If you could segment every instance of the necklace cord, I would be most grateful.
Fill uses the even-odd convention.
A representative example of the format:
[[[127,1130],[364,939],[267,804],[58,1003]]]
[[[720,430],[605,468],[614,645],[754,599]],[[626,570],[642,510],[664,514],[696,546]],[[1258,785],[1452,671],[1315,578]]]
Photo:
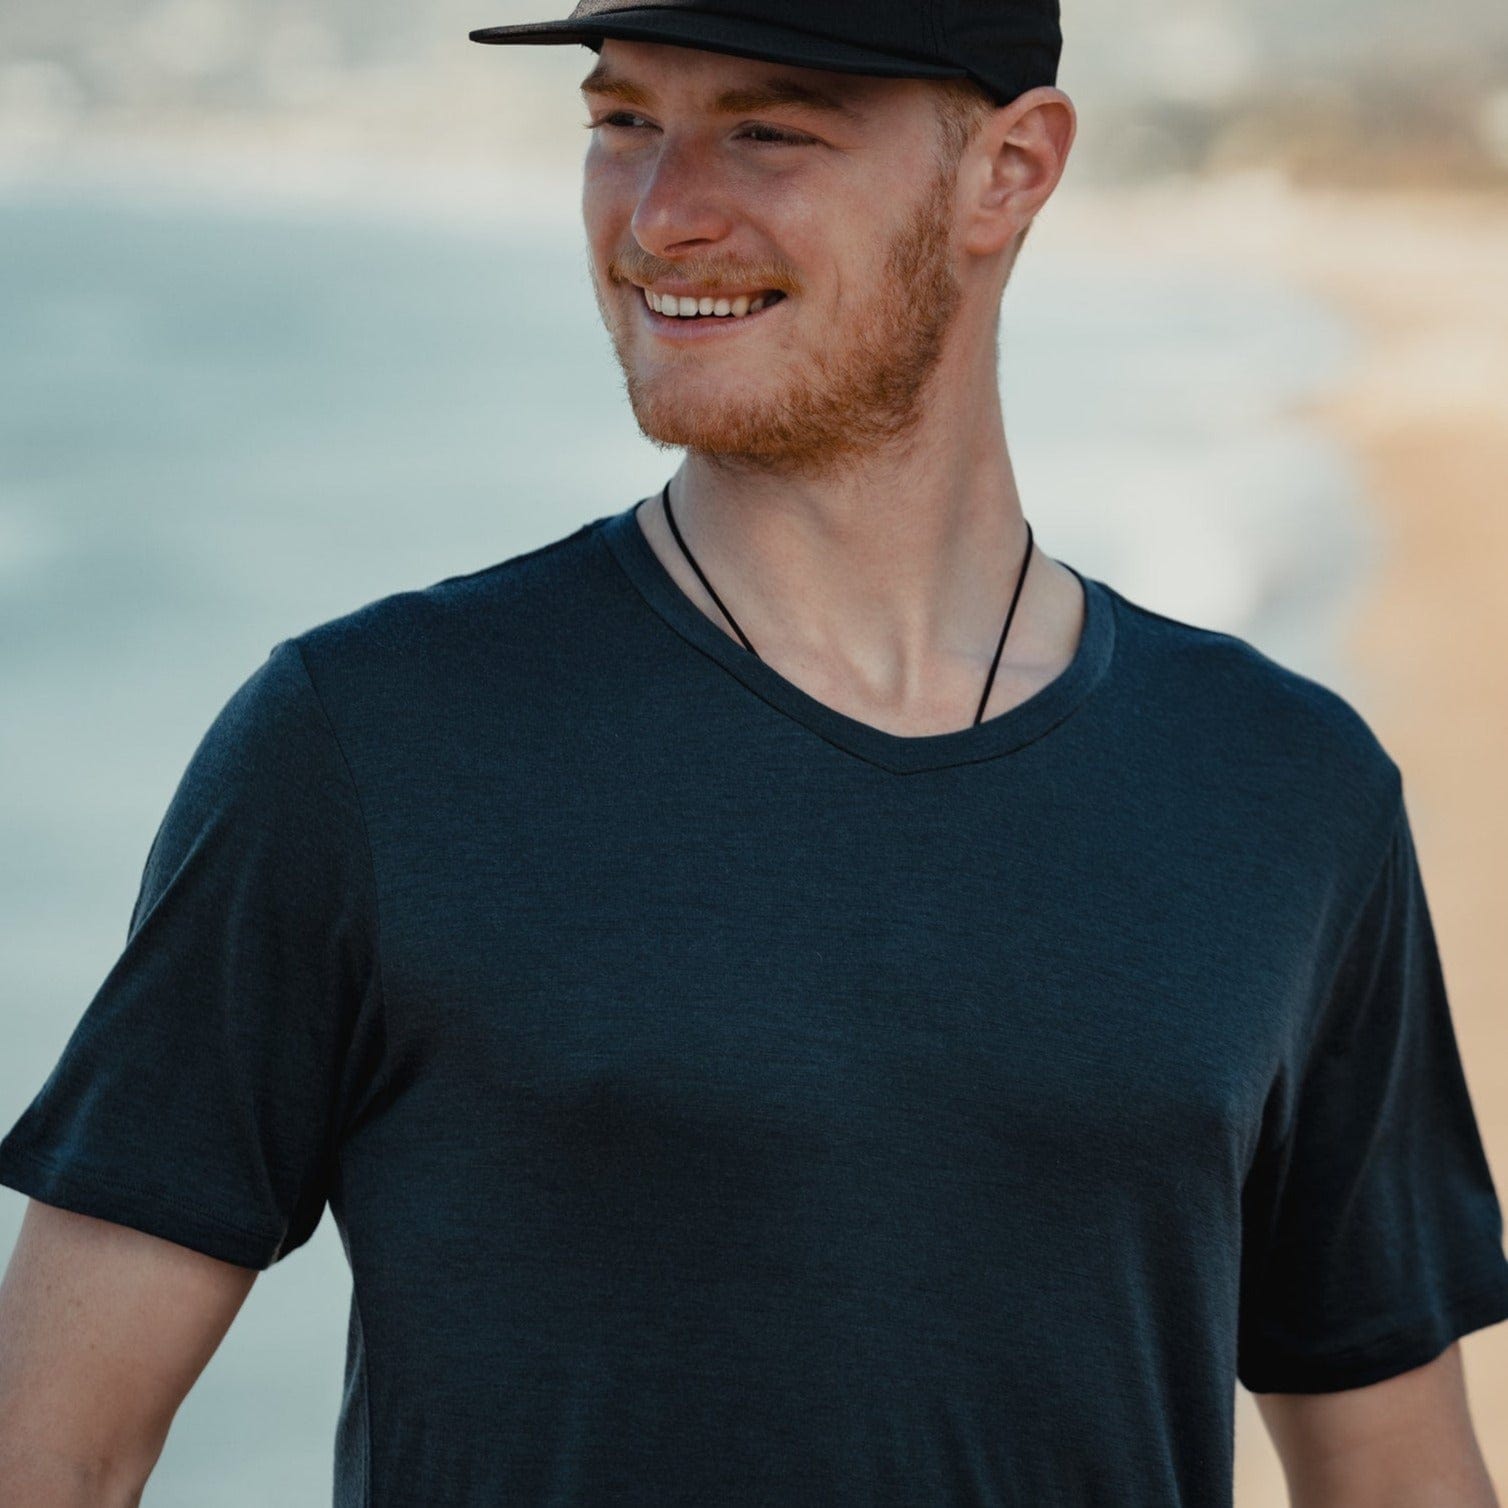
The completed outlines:
[[[724,615],[747,650],[760,658],[749,640],[726,607],[686,545],[670,505],[669,486],[668,481],[662,494],[662,501],[667,520],[678,545],[703,585]]]
[[[989,670],[982,695],[973,722],[974,727],[980,724],[991,691],[1034,550],[1034,539],[1031,523],[1027,521],[1027,540],[1010,603]],[[746,649],[757,658],[761,658],[710,582],[688,547],[677,523],[670,503],[670,481],[660,494],[664,512],[676,542],[693,570]]]

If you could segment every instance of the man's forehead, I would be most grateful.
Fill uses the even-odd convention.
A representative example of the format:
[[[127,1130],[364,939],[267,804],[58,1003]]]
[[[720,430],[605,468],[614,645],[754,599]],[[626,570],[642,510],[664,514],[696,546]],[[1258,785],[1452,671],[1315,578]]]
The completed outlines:
[[[708,54],[697,49],[655,46],[653,50],[677,53],[697,52],[702,57],[715,56],[728,64],[711,77],[701,92],[710,111],[727,114],[745,113],[780,105],[798,106],[860,123],[866,119],[865,96],[879,80],[858,79],[828,71],[768,64],[748,59]],[[582,93],[612,99],[627,105],[653,107],[658,95],[652,76],[657,69],[602,56],[580,86]]]

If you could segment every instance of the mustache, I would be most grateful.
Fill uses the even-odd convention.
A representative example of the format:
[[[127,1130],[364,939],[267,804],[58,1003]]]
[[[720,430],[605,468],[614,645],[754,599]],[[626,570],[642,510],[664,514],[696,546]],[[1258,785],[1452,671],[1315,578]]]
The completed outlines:
[[[726,287],[748,287],[777,290],[789,294],[797,291],[794,281],[781,269],[768,265],[742,269],[694,267],[686,264],[631,265],[619,262],[609,266],[609,278],[648,287],[660,282],[673,281],[704,289],[709,294]]]

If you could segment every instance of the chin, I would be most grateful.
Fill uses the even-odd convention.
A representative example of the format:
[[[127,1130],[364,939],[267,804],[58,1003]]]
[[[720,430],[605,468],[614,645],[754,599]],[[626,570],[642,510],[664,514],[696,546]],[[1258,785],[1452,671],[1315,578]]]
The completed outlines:
[[[624,368],[627,396],[636,421],[646,437],[664,444],[709,451],[761,450],[761,436],[767,441],[771,420],[769,397],[759,398],[757,385],[744,370],[723,383],[711,371],[657,369],[650,377],[630,364]]]
[[[747,421],[729,422],[726,417],[712,412],[690,412],[678,404],[651,403],[631,403],[637,424],[644,436],[656,444],[712,454],[758,454],[768,442],[768,432]]]

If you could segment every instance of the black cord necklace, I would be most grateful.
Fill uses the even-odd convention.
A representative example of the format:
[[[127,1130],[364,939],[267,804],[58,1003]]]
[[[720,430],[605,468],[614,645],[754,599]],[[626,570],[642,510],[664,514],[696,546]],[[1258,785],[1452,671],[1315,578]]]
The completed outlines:
[[[1007,636],[1014,616],[1034,547],[1032,527],[1027,520],[1027,541],[1012,597],[974,720],[974,726],[980,723],[992,688]],[[670,501],[670,484],[668,481],[661,495],[662,505],[673,535],[691,567],[730,625],[745,648],[760,659],[754,647],[722,601],[690,551],[675,520]]]

